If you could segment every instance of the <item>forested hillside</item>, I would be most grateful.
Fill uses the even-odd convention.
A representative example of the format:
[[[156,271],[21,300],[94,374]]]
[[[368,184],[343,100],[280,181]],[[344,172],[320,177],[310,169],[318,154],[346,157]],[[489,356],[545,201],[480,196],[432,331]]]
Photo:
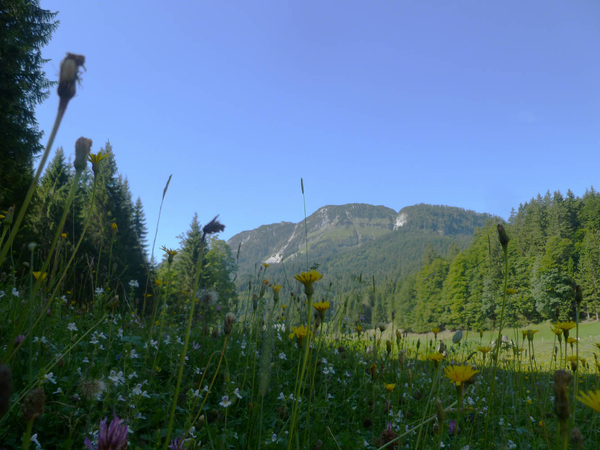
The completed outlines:
[[[598,317],[598,285],[600,273],[600,194],[592,188],[581,198],[576,197],[570,191],[564,196],[559,192],[537,197],[513,210],[506,229],[511,239],[509,245],[509,287],[517,292],[508,298],[508,319],[524,325],[554,318],[557,310],[561,319],[572,317],[573,288],[575,284],[581,285],[584,293],[583,317]],[[498,307],[502,297],[503,264],[501,248],[497,240],[496,224],[492,223],[476,232],[469,248],[450,256],[427,256],[420,271],[403,279],[396,279],[376,293],[364,292],[361,300],[365,308],[381,312],[379,319],[389,318],[394,310],[401,326],[420,331],[436,326],[452,328],[477,327],[489,327],[499,314]]]

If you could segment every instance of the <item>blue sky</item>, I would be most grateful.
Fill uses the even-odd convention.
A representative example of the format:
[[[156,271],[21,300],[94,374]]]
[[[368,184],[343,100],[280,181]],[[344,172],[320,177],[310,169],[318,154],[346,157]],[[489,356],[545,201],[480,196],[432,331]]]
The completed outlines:
[[[581,196],[591,184],[600,189],[600,54],[600,3],[595,0],[565,1],[348,1],[253,0],[249,1],[68,1],[40,0],[43,8],[59,12],[60,25],[43,54],[48,59],[47,76],[56,80],[60,61],[67,51],[85,55],[87,70],[77,96],[72,100],[55,144],[71,154],[78,136],[93,138],[95,152],[110,139],[120,172],[129,178],[134,197],[142,197],[151,236],[155,227],[162,191],[170,173],[173,177],[163,210],[157,245],[177,246],[176,236],[186,230],[195,211],[204,224],[218,213],[226,227],[223,239],[267,223],[302,220],[304,214],[299,178],[304,177],[308,215],[323,205],[360,202],[399,208],[417,203],[445,204],[508,217],[511,209],[540,192],[570,189]],[[49,131],[58,105],[55,92],[36,110],[40,128]]]

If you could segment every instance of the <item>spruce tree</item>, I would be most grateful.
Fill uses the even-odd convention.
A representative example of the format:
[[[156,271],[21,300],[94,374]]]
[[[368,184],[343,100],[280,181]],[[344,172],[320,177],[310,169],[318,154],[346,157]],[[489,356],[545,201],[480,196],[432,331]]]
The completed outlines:
[[[0,212],[4,211],[12,204],[21,205],[32,178],[33,159],[43,148],[40,142],[41,136],[35,116],[35,107],[49,96],[49,89],[52,84],[46,78],[41,66],[46,62],[41,55],[41,48],[49,42],[52,34],[59,24],[54,19],[57,14],[40,8],[38,0],[5,0],[0,8],[0,59],[3,65],[0,74]]]

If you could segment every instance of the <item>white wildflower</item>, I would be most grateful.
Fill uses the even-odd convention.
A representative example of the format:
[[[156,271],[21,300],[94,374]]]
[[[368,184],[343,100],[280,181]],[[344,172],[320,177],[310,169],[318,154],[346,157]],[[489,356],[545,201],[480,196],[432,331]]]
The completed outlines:
[[[49,374],[44,375],[45,381],[49,381],[53,384],[56,384],[57,382],[53,374],[53,372],[47,373]]]

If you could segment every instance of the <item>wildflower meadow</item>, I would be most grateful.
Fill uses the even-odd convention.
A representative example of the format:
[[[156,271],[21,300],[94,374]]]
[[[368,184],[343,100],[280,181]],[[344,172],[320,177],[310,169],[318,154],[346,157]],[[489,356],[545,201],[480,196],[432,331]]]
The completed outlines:
[[[0,232],[0,449],[127,449],[285,449],[289,450],[360,449],[595,449],[599,448],[600,380],[600,329],[596,321],[580,321],[584,292],[576,283],[568,294],[568,308],[561,309],[549,320],[523,327],[508,314],[513,296],[519,295],[511,280],[511,235],[500,223],[493,241],[502,249],[496,316],[481,326],[444,328],[444,323],[417,334],[402,326],[394,310],[377,325],[347,313],[343,297],[336,292],[334,279],[306,254],[301,270],[275,272],[270,263],[257,260],[254,273],[242,287],[236,284],[235,255],[217,237],[226,228],[214,211],[201,226],[197,217],[183,240],[184,248],[168,248],[157,242],[156,259],[146,256],[132,273],[124,244],[140,237],[133,219],[128,223],[98,212],[101,206],[115,201],[116,193],[99,185],[111,159],[110,151],[92,151],[93,142],[83,136],[73,143],[71,178],[66,182],[61,210],[53,210],[54,224],[43,229],[45,241],[21,244],[27,211],[40,201],[38,189],[45,191],[42,174],[62,120],[75,96],[85,57],[69,53],[60,65],[58,114],[53,129],[24,201],[2,213]],[[168,201],[169,178],[160,201]],[[369,289],[377,290],[374,276]]]

